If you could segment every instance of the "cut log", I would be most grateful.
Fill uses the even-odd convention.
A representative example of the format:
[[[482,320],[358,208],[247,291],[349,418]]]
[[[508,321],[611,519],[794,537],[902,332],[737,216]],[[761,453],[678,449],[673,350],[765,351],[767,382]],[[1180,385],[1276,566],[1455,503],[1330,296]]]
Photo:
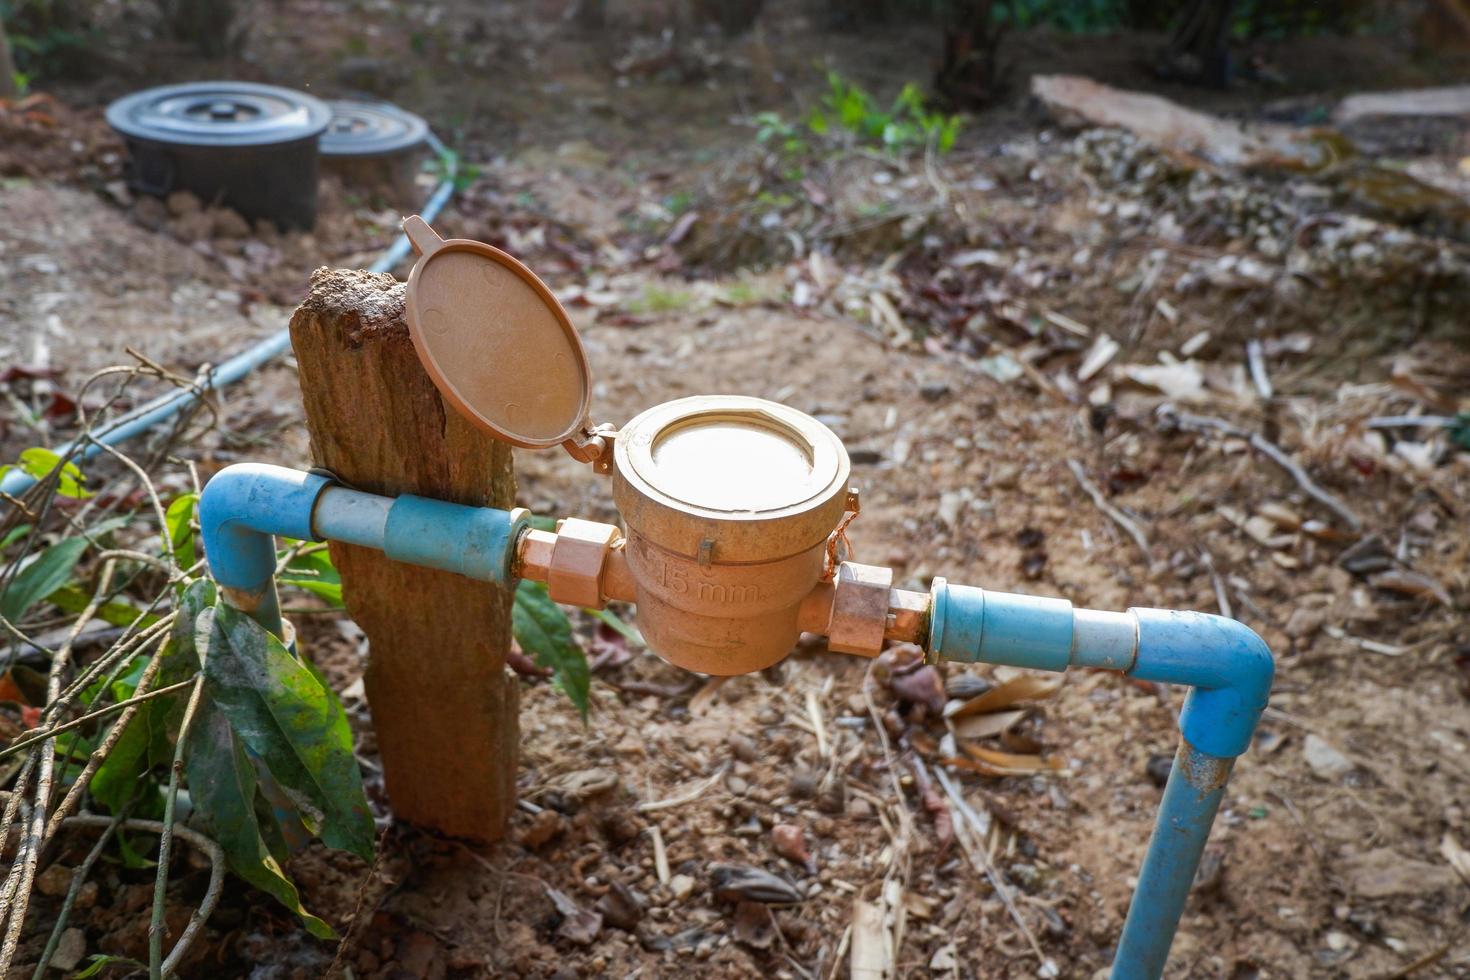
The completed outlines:
[[[391,805],[398,818],[451,835],[489,841],[502,837],[513,807],[518,745],[518,681],[503,666],[510,641],[510,596],[504,590],[454,574],[395,562],[376,551],[333,542],[329,549],[342,578],[345,606],[369,639],[369,660],[365,682]],[[391,497],[407,493],[469,505],[511,508],[515,491],[510,447],[483,434],[446,406],[416,357],[403,314],[403,286],[387,274],[320,269],[312,275],[310,295],[290,320],[314,462],[354,488]]]

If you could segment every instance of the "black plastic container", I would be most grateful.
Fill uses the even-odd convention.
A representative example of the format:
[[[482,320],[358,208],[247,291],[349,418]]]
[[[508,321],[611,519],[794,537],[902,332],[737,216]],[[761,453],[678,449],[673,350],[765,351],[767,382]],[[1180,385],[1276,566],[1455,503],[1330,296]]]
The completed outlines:
[[[207,204],[224,204],[250,219],[267,219],[283,229],[310,229],[316,218],[319,139],[333,115],[324,102],[285,88],[243,82],[220,81],[182,84],[151,89],[129,95],[108,106],[107,122],[124,137],[130,152],[129,184],[137,192],[163,197],[178,190],[189,190]]]
[[[345,182],[375,194],[385,195],[388,202],[406,211],[413,210],[421,195],[414,182],[426,149],[428,130],[426,122],[418,116],[391,104],[337,100],[327,103],[334,117],[319,143],[322,165],[327,171],[338,174]]]

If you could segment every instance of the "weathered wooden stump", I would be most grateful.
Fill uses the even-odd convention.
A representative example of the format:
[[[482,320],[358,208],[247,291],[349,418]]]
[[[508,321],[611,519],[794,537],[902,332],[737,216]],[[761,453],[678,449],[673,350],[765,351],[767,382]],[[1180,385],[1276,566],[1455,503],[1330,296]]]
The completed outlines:
[[[489,841],[503,836],[514,802],[518,739],[518,685],[503,664],[510,640],[510,596],[496,587],[449,573],[395,562],[376,551],[333,542],[330,553],[342,576],[345,606],[369,639],[369,660],[365,680],[392,808],[399,818],[453,835]],[[409,493],[469,505],[511,508],[515,491],[510,448],[478,431],[445,404],[416,357],[403,314],[404,287],[387,274],[321,269],[312,275],[310,294],[289,323],[315,462],[355,489],[391,496]]]

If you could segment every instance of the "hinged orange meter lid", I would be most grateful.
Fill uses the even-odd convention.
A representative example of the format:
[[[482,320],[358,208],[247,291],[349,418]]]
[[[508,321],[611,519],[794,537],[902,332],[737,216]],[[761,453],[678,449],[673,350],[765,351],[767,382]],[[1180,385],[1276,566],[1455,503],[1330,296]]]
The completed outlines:
[[[402,224],[419,258],[408,279],[405,305],[410,334],[421,363],[446,400],[462,415],[497,438],[523,448],[546,448],[569,442],[568,449],[584,444],[589,435],[590,373],[582,343],[565,310],[548,287],[524,264],[493,246],[470,240],[443,240],[416,214]]]

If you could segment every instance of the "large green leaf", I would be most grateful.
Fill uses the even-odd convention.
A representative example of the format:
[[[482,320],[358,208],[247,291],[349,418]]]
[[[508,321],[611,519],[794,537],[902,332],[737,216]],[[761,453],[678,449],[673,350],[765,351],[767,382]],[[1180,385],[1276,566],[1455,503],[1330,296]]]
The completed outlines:
[[[232,871],[251,884],[271,895],[298,916],[311,934],[324,939],[336,938],[331,926],[302,907],[299,893],[267,846],[256,814],[257,782],[254,767],[225,712],[206,700],[200,705],[185,746],[185,765],[192,803],[209,836],[220,843]]]
[[[141,792],[144,808],[150,807],[162,783],[139,790],[139,783],[160,766],[167,766],[172,759],[186,699],[183,691],[148,701],[142,705],[94,776],[89,788],[92,797],[114,814]],[[179,616],[168,641],[157,655],[163,658],[154,681],[154,690],[170,686],[189,678],[199,670],[200,662],[194,639],[195,623],[201,612],[212,607],[216,599],[215,585],[207,580],[197,580],[183,590],[178,603]],[[140,656],[128,672],[113,683],[111,693],[116,701],[132,696],[150,658]],[[100,681],[83,693],[83,700],[90,705],[102,692]]]
[[[0,614],[15,623],[33,604],[49,595],[67,582],[87,545],[86,538],[75,537],[65,539],[49,547],[16,574],[0,596]]]
[[[237,736],[263,763],[295,804],[318,821],[322,841],[370,860],[374,843],[374,824],[363,790],[346,715],[336,695],[274,637],[245,614],[220,601],[211,617],[201,615],[196,641],[200,644],[208,698],[221,709]]]
[[[521,649],[531,655],[536,663],[553,671],[556,683],[566,693],[585,721],[589,705],[590,671],[584,654],[573,638],[570,623],[564,612],[550,599],[545,584],[522,580],[516,590],[512,612],[512,632]]]

